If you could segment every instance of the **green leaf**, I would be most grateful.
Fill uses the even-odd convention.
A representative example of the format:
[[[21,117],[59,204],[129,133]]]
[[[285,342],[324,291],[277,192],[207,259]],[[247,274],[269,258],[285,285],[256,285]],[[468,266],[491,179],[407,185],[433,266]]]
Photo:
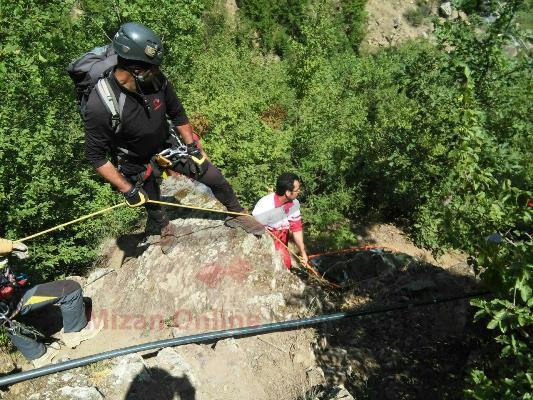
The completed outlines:
[[[493,330],[491,329],[495,329],[498,326],[499,322],[498,320],[494,319],[492,320],[488,323],[487,328]]]

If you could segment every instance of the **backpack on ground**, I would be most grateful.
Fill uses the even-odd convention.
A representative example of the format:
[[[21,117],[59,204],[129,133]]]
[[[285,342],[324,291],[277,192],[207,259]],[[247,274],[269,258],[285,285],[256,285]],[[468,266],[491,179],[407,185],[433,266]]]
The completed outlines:
[[[117,133],[120,129],[121,117],[126,97],[124,93],[120,93],[118,101],[110,85],[108,78],[114,67],[117,63],[117,55],[111,45],[105,45],[91,50],[69,64],[67,71],[75,85],[77,97],[80,109],[80,113],[83,118],[87,101],[92,90],[96,89],[98,95],[111,114],[111,122],[113,130]]]

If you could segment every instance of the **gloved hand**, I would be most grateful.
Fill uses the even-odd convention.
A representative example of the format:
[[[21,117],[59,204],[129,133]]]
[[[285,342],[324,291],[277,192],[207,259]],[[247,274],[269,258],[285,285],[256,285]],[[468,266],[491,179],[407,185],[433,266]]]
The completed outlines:
[[[191,172],[193,172],[196,178],[200,178],[202,176],[206,173],[208,168],[207,159],[201,152],[197,147],[196,143],[192,143],[187,145],[187,152],[190,157],[191,161],[190,167],[191,165]]]
[[[128,206],[134,208],[142,205],[146,203],[149,199],[147,193],[141,188],[135,186],[127,192],[123,193],[126,202]]]
[[[21,242],[14,242],[10,240],[6,239],[0,238],[0,257],[4,257],[10,254],[14,255],[20,259],[24,259],[28,257],[28,247]]]
[[[28,252],[28,248],[24,243],[20,242],[14,242],[13,245],[13,249],[12,253],[19,259],[21,260],[25,259],[29,257]]]
[[[0,238],[0,256],[6,256],[12,252],[13,250],[13,243],[11,240]]]

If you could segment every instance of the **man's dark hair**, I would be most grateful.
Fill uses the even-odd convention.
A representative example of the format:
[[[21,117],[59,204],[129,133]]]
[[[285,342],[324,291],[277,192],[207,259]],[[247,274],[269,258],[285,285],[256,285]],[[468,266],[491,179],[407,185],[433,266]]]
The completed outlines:
[[[287,190],[292,191],[294,188],[294,181],[302,181],[296,174],[290,172],[286,172],[282,174],[277,178],[276,187],[276,195],[280,196],[284,195]]]

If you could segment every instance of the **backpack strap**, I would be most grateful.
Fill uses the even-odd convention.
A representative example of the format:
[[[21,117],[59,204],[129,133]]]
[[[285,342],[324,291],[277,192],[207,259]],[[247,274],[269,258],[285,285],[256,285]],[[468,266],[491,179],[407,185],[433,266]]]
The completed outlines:
[[[116,135],[121,131],[121,119],[126,99],[126,95],[121,91],[119,95],[118,101],[108,79],[105,76],[99,79],[95,87],[97,93],[108,110],[111,114],[111,125]],[[136,154],[122,147],[116,147],[116,150],[125,155],[136,156]]]
[[[119,132],[121,127],[121,119],[126,97],[124,93],[121,92],[119,96],[118,103],[114,92],[107,78],[103,77],[104,78],[99,79],[95,87],[99,96],[104,104],[111,114],[111,121],[112,127],[115,132],[115,134]]]

